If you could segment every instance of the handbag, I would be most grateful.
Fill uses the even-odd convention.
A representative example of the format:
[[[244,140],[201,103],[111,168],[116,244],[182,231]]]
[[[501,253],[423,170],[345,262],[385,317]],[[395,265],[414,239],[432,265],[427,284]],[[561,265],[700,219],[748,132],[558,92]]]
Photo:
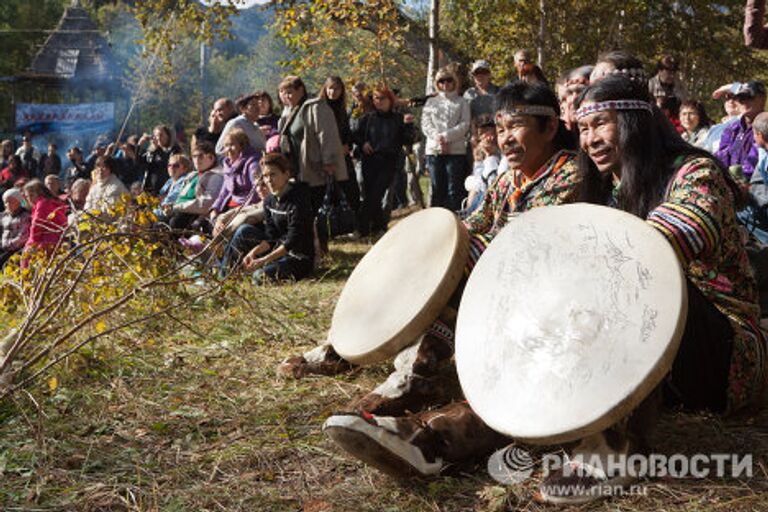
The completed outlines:
[[[345,195],[333,178],[329,178],[327,183],[323,202],[317,213],[315,223],[318,235],[322,239],[328,239],[355,232],[356,215],[349,205]]]

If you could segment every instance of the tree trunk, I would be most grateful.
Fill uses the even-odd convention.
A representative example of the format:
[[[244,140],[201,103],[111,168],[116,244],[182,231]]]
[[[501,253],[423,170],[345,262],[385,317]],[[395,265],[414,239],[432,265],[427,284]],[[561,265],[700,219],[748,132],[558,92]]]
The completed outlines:
[[[537,40],[537,62],[539,67],[543,69],[545,56],[546,19],[546,9],[545,0],[540,0],[539,3],[540,19],[539,30]]]
[[[431,0],[431,5],[429,19],[429,56],[427,73],[426,86],[425,88],[426,94],[431,94],[434,90],[433,78],[438,66],[439,52],[439,0]]]

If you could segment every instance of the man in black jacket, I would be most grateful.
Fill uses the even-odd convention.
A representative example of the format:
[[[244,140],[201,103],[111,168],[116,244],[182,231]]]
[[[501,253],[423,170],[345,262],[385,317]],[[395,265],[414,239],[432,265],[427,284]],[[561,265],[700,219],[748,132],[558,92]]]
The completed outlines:
[[[303,183],[290,181],[291,175],[289,161],[284,155],[271,153],[266,155],[261,161],[262,175],[272,194],[264,202],[265,217],[264,222],[266,237],[243,258],[243,264],[247,270],[254,271],[254,280],[257,284],[267,280],[301,279],[310,275],[313,269],[314,251],[313,231],[312,227],[313,219],[309,187]]]

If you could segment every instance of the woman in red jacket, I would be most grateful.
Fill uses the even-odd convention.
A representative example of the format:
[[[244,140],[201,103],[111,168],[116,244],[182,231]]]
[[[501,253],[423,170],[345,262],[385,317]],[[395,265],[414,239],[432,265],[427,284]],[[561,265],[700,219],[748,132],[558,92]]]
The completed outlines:
[[[32,212],[30,234],[24,249],[25,254],[34,249],[41,249],[49,253],[54,250],[67,226],[66,204],[52,195],[43,182],[38,179],[33,179],[24,186],[23,192],[27,203]]]

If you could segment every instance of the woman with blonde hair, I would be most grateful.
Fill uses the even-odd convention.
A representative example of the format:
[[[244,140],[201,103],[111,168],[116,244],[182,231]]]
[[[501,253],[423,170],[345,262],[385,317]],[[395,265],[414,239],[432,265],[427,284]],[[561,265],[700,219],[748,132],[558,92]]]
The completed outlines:
[[[437,71],[434,79],[437,95],[428,99],[422,113],[422,130],[426,138],[426,163],[430,173],[432,193],[430,205],[445,207],[454,211],[459,211],[465,194],[463,183],[467,172],[466,139],[470,124],[470,109],[468,101],[458,94],[459,82],[457,76],[450,68],[444,67]]]
[[[224,178],[223,183],[216,199],[209,210],[209,218],[213,224],[218,215],[227,210],[245,205],[249,205],[258,202],[260,198],[254,190],[253,184],[261,173],[259,162],[259,155],[255,149],[250,146],[247,134],[238,128],[229,131],[225,138],[224,143],[225,158],[223,164],[223,172]]]

